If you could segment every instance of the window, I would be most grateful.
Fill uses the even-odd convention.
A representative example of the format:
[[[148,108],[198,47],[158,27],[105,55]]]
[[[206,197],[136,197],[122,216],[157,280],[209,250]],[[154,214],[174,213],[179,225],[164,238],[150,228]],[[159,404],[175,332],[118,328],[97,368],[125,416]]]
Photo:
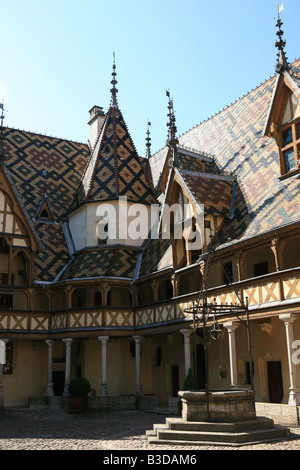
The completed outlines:
[[[9,281],[8,277],[8,274],[6,273],[0,273],[0,285],[7,285],[9,284],[8,279]],[[11,274],[11,283],[13,286],[14,282],[14,274]]]
[[[4,273],[0,273],[0,285],[7,285],[8,283],[8,274]]]
[[[48,213],[46,209],[43,209],[40,215],[41,218],[50,218]]]
[[[296,122],[283,127],[281,133],[281,151],[280,149],[281,156],[281,160],[282,174],[286,174],[292,170],[296,170],[300,165],[300,123]]]
[[[13,295],[7,294],[4,294],[0,295],[0,308],[7,309],[11,309],[13,306]]]

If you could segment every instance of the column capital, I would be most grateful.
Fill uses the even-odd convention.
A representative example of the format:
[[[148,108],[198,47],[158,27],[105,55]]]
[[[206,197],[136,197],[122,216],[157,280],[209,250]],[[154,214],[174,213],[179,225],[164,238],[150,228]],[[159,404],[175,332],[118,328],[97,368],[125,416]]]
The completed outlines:
[[[141,342],[142,338],[143,340],[142,336],[138,335],[135,335],[131,337],[135,340],[136,344],[137,343]]]
[[[54,344],[54,340],[45,340],[45,342],[48,346],[52,346]]]
[[[66,345],[70,345],[73,341],[73,339],[71,338],[63,338],[62,340]]]
[[[185,336],[183,337],[188,337],[194,332],[190,329],[180,329],[180,333],[181,333]]]
[[[109,338],[109,336],[98,336],[98,340],[101,341],[102,344],[106,344]]]
[[[296,319],[296,314],[286,313],[284,314],[279,315],[279,319],[283,321],[286,324],[292,324]]]
[[[223,323],[223,325],[228,331],[230,333],[234,332],[239,326],[239,323],[235,322],[225,322],[227,323]]]

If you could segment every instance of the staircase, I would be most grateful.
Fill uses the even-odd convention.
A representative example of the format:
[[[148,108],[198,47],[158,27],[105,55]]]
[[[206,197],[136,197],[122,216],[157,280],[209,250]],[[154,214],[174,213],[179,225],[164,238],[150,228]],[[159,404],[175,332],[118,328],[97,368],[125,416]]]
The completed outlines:
[[[289,429],[278,425],[274,425],[274,421],[265,417],[258,417],[249,421],[244,421],[224,423],[214,422],[196,422],[183,420],[183,418],[167,418],[165,424],[154,425],[152,430],[146,432],[147,439],[149,444],[176,445],[209,445],[232,446],[239,446],[258,443],[285,439],[291,436]]]

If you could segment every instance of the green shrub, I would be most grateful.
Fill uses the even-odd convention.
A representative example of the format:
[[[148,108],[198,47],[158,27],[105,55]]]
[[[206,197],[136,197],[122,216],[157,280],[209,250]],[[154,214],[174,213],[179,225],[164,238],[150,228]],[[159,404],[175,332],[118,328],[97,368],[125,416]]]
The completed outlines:
[[[193,373],[191,369],[190,370],[189,368],[188,373],[185,379],[182,390],[184,391],[195,390],[197,389],[197,386],[195,378]]]
[[[69,393],[74,397],[87,396],[88,394],[91,390],[90,384],[87,379],[86,379],[82,377],[77,377],[73,379],[72,379],[69,385]]]

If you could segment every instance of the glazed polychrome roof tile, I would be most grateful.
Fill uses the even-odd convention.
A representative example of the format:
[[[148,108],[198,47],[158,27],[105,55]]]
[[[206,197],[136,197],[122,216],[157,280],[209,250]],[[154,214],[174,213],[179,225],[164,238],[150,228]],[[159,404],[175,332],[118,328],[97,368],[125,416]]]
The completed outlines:
[[[112,200],[121,197],[127,197],[128,201],[149,204],[156,203],[156,199],[153,193],[151,181],[148,180],[146,166],[141,163],[141,159],[137,154],[136,150],[129,133],[121,111],[117,107],[111,106],[106,116],[102,131],[85,169],[83,177],[79,187],[74,201],[73,208],[87,202],[94,202]]]
[[[226,243],[231,239],[230,243],[250,238],[295,222],[300,219],[300,194],[299,175],[283,180],[279,179],[280,174],[278,150],[275,140],[262,136],[275,83],[275,76],[271,78],[225,109],[179,137],[179,146],[183,148],[189,148],[200,155],[204,153],[213,156],[215,163],[221,174],[230,175],[237,180],[233,220],[227,219],[220,235],[221,243]],[[166,150],[162,148],[150,161],[158,183],[164,164],[163,158],[166,154]],[[211,198],[209,191],[205,197],[205,193],[199,196],[200,200],[205,206],[205,202]],[[296,70],[300,71],[300,58],[293,65]]]
[[[84,144],[64,140],[15,129],[6,129],[4,145],[5,163],[14,185],[20,196],[29,217],[33,220],[46,193],[55,221],[51,223],[34,223],[35,229],[42,242],[43,248],[35,257],[34,270],[34,276],[35,280],[46,282],[53,282],[69,260],[70,256],[62,226],[62,222],[65,210],[71,203],[88,159],[88,147]]]
[[[59,278],[59,280],[95,278],[111,277],[127,279],[133,280],[135,272],[138,253],[138,250],[112,247],[101,248],[83,250],[74,257],[63,272]]]

